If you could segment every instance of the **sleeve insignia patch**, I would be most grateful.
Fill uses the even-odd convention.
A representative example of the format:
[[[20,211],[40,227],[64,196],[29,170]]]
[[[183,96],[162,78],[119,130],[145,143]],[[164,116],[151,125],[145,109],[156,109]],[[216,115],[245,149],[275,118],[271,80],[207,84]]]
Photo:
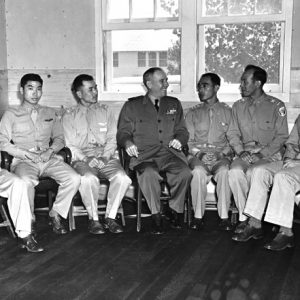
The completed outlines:
[[[278,112],[281,117],[285,116],[286,114],[286,108],[283,106],[279,108]]]

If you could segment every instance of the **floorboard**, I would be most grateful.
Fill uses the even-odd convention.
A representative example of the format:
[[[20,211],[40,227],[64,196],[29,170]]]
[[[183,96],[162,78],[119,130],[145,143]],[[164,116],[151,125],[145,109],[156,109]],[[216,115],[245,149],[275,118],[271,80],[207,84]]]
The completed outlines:
[[[231,233],[218,231],[218,221],[216,212],[207,212],[205,229],[199,233],[187,229],[173,230],[165,221],[166,233],[161,236],[150,235],[151,218],[143,218],[143,231],[138,234],[135,230],[135,219],[126,219],[127,223],[125,233],[119,235],[107,234],[99,236],[88,234],[86,217],[76,217],[77,229],[64,236],[58,236],[53,233],[47,223],[47,217],[38,216],[38,240],[46,249],[44,253],[31,254],[17,247],[17,240],[10,237],[4,227],[0,229],[0,299],[129,299],[172,299],[183,300],[208,299],[219,300],[223,299],[236,300],[251,299],[255,300],[270,299],[286,300],[293,299],[300,299],[300,255],[298,255],[300,244],[300,225],[295,223],[296,244],[295,248],[276,253],[265,250],[262,245],[274,235],[271,225],[265,224],[265,238],[261,240],[251,240],[245,243],[237,243],[231,240]]]

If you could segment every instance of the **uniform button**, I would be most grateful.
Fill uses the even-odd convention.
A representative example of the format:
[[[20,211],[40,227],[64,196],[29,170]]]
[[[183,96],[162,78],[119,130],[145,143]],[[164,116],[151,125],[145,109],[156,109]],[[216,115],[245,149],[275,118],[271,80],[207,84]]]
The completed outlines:
[[[142,120],[139,121],[142,122]]]
[[[162,121],[159,119],[158,122],[159,123]]]
[[[163,132],[161,131],[163,130],[159,130],[159,133]]]
[[[161,145],[163,142],[164,141],[160,141]]]

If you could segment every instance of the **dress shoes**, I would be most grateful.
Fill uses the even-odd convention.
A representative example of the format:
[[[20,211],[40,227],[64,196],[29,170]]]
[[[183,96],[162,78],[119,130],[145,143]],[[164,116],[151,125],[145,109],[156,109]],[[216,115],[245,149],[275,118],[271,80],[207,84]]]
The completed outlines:
[[[286,248],[290,248],[294,247],[295,243],[294,242],[294,236],[288,236],[281,232],[279,232],[276,236],[271,242],[264,245],[264,249],[265,248],[269,250],[278,251],[284,250]]]
[[[257,228],[253,227],[248,224],[242,232],[234,234],[232,238],[232,240],[240,242],[245,242],[251,239],[251,238],[255,239],[259,239],[263,237],[263,232],[262,228]]]
[[[160,235],[164,233],[162,225],[162,221],[161,214],[159,213],[155,214],[152,214],[152,228],[151,233],[153,234]]]
[[[88,229],[89,233],[97,235],[98,234],[104,234],[106,232],[103,225],[97,220],[89,220],[88,227]]]
[[[236,227],[234,233],[238,234],[239,233],[243,232],[248,223],[248,220],[244,220],[246,221],[240,221]]]
[[[63,235],[67,233],[67,231],[62,222],[61,217],[57,214],[53,216],[50,216],[50,221],[52,226],[53,232],[59,235]]]
[[[35,253],[44,251],[44,249],[39,245],[35,239],[32,234],[31,234],[24,238],[20,238],[20,248],[26,248],[28,252]]]
[[[219,229],[223,231],[230,231],[232,229],[232,225],[230,221],[228,220],[230,219],[221,219],[220,223],[219,224]]]
[[[182,229],[183,225],[183,214],[181,213],[179,213],[171,209],[170,208],[171,213],[170,224],[171,227],[177,229]]]
[[[197,231],[201,231],[204,227],[204,223],[202,219],[203,218],[194,218],[194,219],[191,224],[190,227],[192,229]]]
[[[112,233],[121,233],[123,232],[123,228],[117,223],[115,219],[109,218],[105,218],[104,225],[104,227],[110,231]]]

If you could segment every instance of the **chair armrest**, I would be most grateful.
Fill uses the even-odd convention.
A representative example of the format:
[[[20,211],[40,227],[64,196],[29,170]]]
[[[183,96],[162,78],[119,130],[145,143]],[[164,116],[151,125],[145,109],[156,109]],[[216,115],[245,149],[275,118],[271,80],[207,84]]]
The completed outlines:
[[[10,171],[11,164],[13,159],[13,155],[12,157],[8,152],[4,151],[1,151],[1,168]]]
[[[67,147],[65,147],[63,148],[56,154],[62,156],[64,160],[64,162],[70,165],[71,164],[72,156],[71,150]]]

